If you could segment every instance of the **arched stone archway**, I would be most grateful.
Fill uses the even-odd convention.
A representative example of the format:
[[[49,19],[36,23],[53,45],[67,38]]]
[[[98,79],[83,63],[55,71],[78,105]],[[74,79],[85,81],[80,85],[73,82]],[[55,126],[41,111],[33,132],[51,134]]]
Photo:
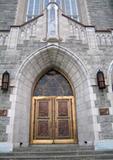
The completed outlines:
[[[29,140],[30,134],[29,130],[30,122],[31,99],[32,95],[32,89],[37,76],[40,76],[45,69],[50,68],[55,68],[59,69],[59,72],[61,70],[70,81],[73,87],[74,92],[76,95],[77,120],[78,139],[78,143],[82,145],[83,145],[85,140],[90,145],[94,143],[94,128],[92,111],[91,102],[89,81],[88,77],[88,73],[80,59],[72,53],[65,49],[61,47],[54,45],[49,45],[51,46],[47,46],[32,54],[24,61],[19,70],[16,77],[16,82],[17,80],[16,86],[14,91],[15,97],[14,101],[12,104],[12,108],[14,115],[14,116],[11,120],[13,128],[12,133],[13,131],[13,135],[12,139],[14,146],[17,146],[22,142],[24,146],[29,144]],[[13,122],[14,119],[14,124]]]
[[[109,111],[110,109],[110,114],[112,114],[113,116],[113,60],[112,60],[108,68],[107,74],[108,82],[107,81],[108,85],[108,99],[110,100],[111,104],[112,107],[110,107]]]
[[[113,78],[113,60],[112,60],[108,68],[107,74],[108,80],[109,90],[110,94],[112,92],[112,88]]]

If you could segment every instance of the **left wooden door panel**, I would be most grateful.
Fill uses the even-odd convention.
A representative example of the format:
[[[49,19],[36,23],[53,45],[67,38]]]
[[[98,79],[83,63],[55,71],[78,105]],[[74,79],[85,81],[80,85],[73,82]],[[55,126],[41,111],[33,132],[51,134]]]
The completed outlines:
[[[32,133],[32,143],[53,143],[52,136],[53,136],[52,133],[52,100],[48,98],[36,98],[36,96],[33,100],[33,107],[34,105],[33,110],[32,116],[33,118],[32,122],[33,120]]]

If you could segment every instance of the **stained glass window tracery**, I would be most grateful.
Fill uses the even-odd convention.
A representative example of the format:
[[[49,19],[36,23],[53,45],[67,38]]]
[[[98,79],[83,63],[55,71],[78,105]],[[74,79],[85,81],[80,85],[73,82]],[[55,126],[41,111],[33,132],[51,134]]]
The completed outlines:
[[[62,75],[58,72],[54,70],[49,70],[51,71],[48,71],[45,75],[40,78],[36,86],[35,87],[34,92],[34,96],[72,96],[73,94],[72,89],[69,83],[63,75]]]

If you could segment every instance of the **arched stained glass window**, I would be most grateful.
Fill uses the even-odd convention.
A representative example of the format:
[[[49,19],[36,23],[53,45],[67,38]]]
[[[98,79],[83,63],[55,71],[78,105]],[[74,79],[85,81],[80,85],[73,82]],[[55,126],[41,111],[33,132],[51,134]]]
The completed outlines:
[[[50,1],[51,0],[44,0],[44,6],[47,6]]]
[[[56,0],[56,2],[60,7],[61,4],[61,0]]]
[[[65,14],[65,15],[70,16],[70,17],[75,19],[77,20],[79,19],[78,14],[77,4],[77,0],[28,0],[27,13],[26,21],[27,19],[27,21],[41,14],[43,10],[50,2],[56,2],[63,11]]]
[[[61,74],[58,72],[54,70],[51,70],[49,71],[41,77],[36,86],[35,87],[34,92],[34,96],[72,96],[73,94],[72,89],[69,83],[65,77]]]
[[[62,7],[65,14],[73,18],[78,20],[78,15],[77,2],[76,0],[62,0]]]
[[[27,15],[26,19],[29,20],[40,14],[41,14],[43,5],[43,1],[41,0],[28,0],[27,14]]]

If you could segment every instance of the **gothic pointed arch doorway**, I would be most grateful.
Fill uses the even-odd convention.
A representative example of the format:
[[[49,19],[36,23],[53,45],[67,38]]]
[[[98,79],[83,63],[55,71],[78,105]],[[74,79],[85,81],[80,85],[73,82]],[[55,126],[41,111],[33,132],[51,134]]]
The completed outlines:
[[[65,77],[65,76],[56,70],[55,69],[51,69],[48,71],[39,79],[34,88],[32,100],[32,104],[31,133],[31,143],[34,144],[39,144],[68,143],[77,143],[76,130],[76,119],[75,106],[75,102],[72,88],[69,82]]]

